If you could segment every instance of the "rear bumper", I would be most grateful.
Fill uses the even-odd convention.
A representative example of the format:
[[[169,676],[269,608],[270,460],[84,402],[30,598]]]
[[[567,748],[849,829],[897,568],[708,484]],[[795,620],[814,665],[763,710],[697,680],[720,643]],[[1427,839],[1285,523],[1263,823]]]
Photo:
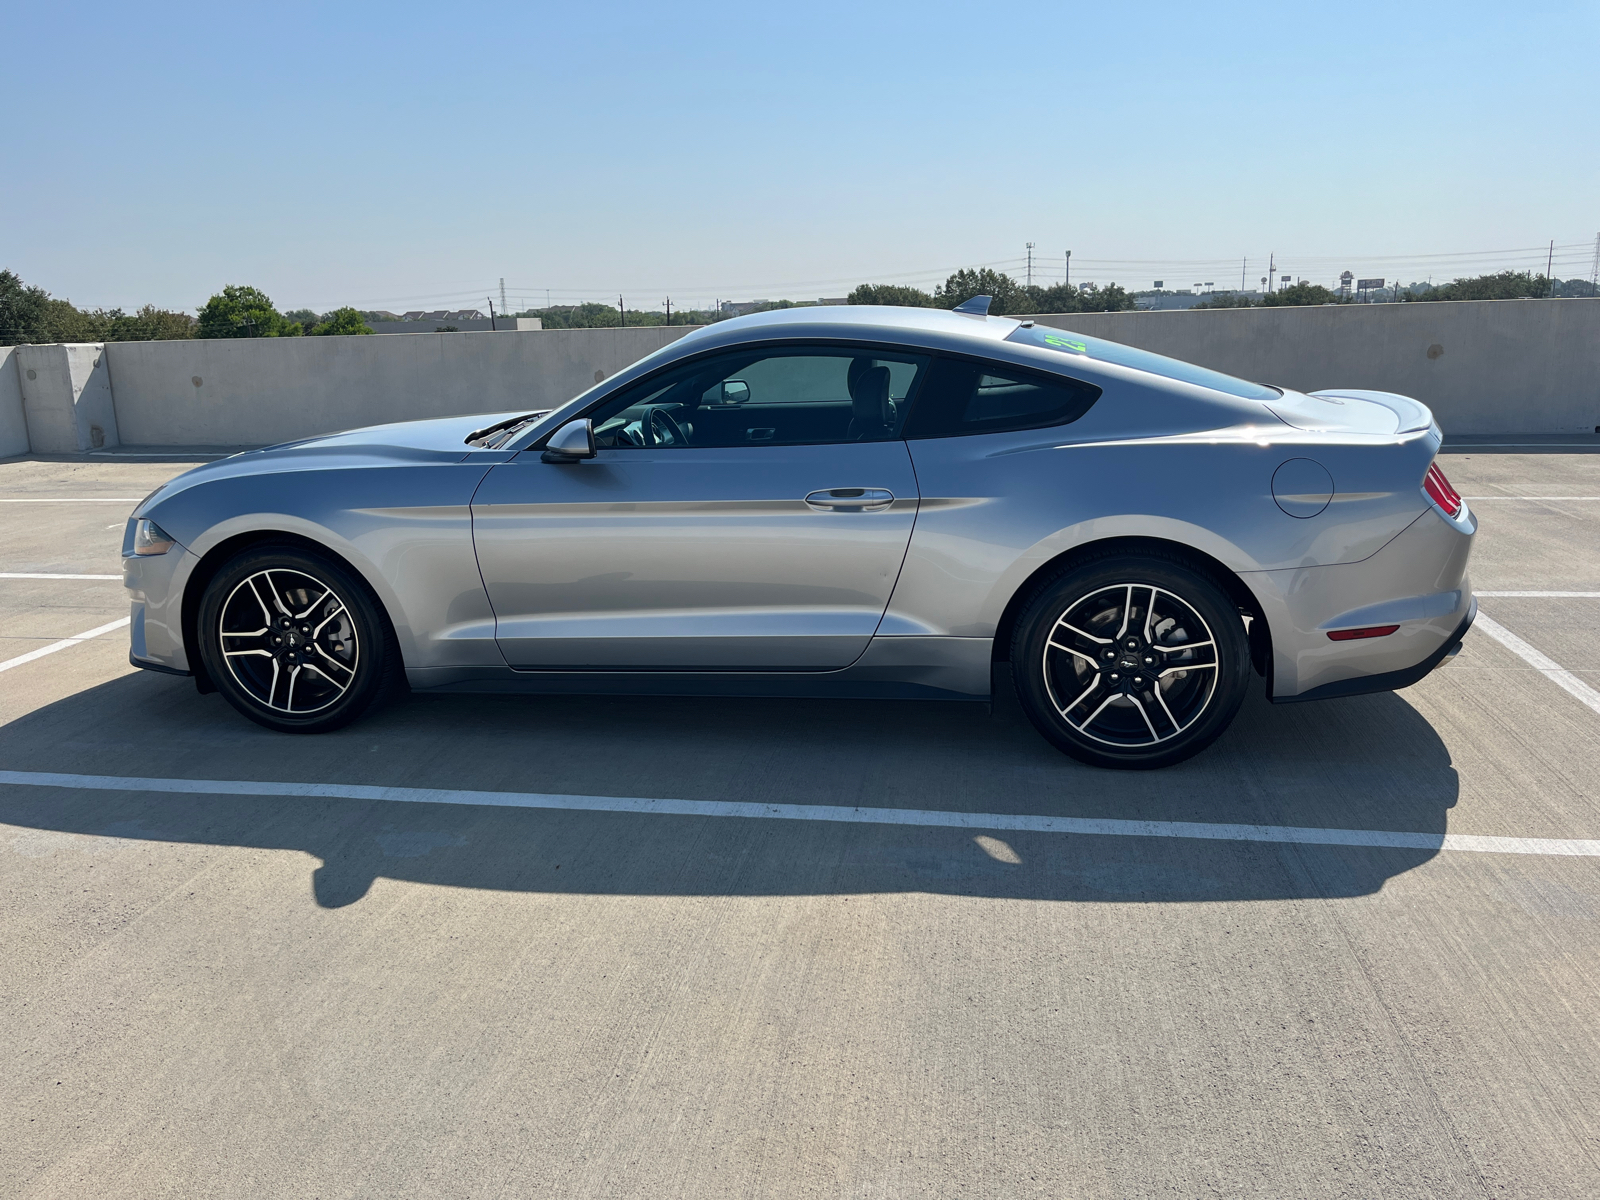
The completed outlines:
[[[1418,682],[1449,659],[1459,648],[1477,613],[1477,602],[1474,597],[1467,614],[1450,639],[1420,663],[1414,666],[1377,675],[1360,676],[1325,684],[1293,696],[1272,696],[1273,703],[1291,703],[1329,699],[1403,689]]]
[[[1261,606],[1273,642],[1269,695],[1278,702],[1358,694],[1409,686],[1437,666],[1460,641],[1477,611],[1466,569],[1476,525],[1469,511],[1452,520],[1431,506],[1380,551],[1357,563],[1243,574]],[[1387,636],[1349,641],[1331,641],[1330,631],[1396,624],[1399,629]]]

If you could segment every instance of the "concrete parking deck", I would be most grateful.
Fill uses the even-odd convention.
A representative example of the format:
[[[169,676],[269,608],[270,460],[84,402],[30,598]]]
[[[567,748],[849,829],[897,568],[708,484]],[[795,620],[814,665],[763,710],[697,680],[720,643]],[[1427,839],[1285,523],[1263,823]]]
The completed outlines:
[[[1182,767],[1144,775],[1097,772],[1058,755],[1011,709],[939,704],[415,697],[337,735],[295,739],[261,730],[188,682],[128,668],[125,614],[117,550],[131,503],[189,464],[106,458],[0,464],[0,1159],[0,1196],[858,1197],[1595,1196],[1600,1176],[1600,454],[1572,446],[1460,447],[1443,464],[1482,522],[1473,574],[1486,618],[1454,665],[1401,693],[1278,708],[1253,698],[1220,744]]]

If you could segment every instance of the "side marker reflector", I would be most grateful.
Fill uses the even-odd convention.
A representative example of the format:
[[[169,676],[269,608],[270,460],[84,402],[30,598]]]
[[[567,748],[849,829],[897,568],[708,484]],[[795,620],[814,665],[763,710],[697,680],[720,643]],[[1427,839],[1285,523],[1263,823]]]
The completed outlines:
[[[1399,629],[1399,624],[1388,625],[1342,630],[1330,631],[1327,635],[1330,640],[1343,641],[1382,637],[1390,635]]]

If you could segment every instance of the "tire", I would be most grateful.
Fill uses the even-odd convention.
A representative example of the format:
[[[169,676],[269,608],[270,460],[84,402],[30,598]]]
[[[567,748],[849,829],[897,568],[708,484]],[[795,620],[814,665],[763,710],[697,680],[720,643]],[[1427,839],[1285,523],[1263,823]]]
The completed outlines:
[[[338,729],[366,714],[397,690],[403,675],[399,653],[387,621],[366,584],[347,567],[330,557],[296,545],[255,546],[234,557],[213,576],[201,597],[196,634],[204,667],[218,689],[240,713],[268,728],[284,732],[319,733]]]
[[[1214,577],[1179,558],[1147,554],[1107,556],[1078,563],[1042,585],[1016,626],[1011,648],[1012,671],[1020,702],[1035,727],[1060,750],[1081,761],[1106,768],[1151,769],[1178,763],[1205,749],[1228,728],[1241,705],[1250,675],[1248,640],[1238,608]]]

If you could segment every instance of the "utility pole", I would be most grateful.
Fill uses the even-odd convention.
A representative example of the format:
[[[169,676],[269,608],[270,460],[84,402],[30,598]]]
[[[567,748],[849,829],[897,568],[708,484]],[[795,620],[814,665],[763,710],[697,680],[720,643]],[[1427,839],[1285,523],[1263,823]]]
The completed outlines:
[[[670,297],[666,297],[666,325],[671,327],[671,302]]]
[[[1247,257],[1242,260],[1241,275],[1241,286],[1240,291],[1243,292],[1246,290],[1246,278],[1248,263]]]
[[[1066,266],[1064,280],[1064,286],[1070,288],[1070,260],[1072,251],[1069,248],[1065,253]]]
[[[1270,293],[1273,289],[1273,281],[1275,273],[1275,251],[1269,254],[1269,273],[1267,279],[1267,291]]]
[[[1026,286],[1033,286],[1032,271],[1032,259],[1035,243],[1031,242],[1026,242],[1027,256],[1027,275]]]
[[[490,308],[491,320],[491,331],[497,330],[497,326],[495,318],[495,311],[492,297],[485,297]]]
[[[1592,261],[1591,272],[1591,295],[1595,295],[1600,289],[1600,232],[1596,236],[1594,257]]]
[[[1552,272],[1553,264],[1553,238],[1550,243],[1547,261],[1547,270],[1548,298],[1554,298],[1554,281]]]
[[[622,295],[619,293],[619,306],[620,322],[621,326],[625,327],[626,323],[625,309]]]

